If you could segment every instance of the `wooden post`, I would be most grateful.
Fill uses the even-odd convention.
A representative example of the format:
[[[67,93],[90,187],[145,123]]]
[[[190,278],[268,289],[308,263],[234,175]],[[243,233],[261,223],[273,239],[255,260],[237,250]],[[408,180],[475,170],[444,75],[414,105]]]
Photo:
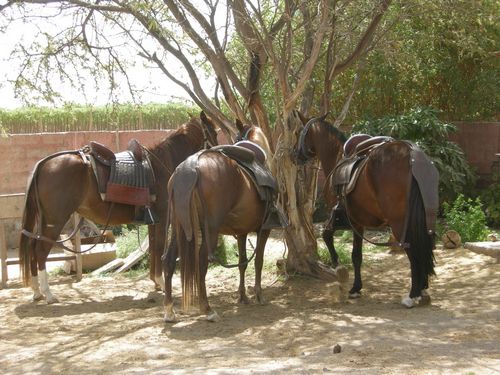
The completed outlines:
[[[80,230],[78,230],[75,235],[74,240],[74,249],[76,252],[76,277],[77,281],[81,281],[82,277],[82,264],[81,243],[81,235]],[[74,213],[73,217],[74,227],[76,228],[79,222],[80,218],[78,214]]]
[[[7,284],[8,277],[7,270],[7,240],[5,235],[4,220],[0,220],[0,255],[1,271],[2,275],[1,278],[0,289],[6,288]]]

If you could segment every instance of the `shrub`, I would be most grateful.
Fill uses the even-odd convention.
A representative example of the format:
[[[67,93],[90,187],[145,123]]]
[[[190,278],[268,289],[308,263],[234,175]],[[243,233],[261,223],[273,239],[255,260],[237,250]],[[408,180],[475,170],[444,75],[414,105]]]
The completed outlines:
[[[473,200],[470,198],[466,198],[461,194],[459,194],[455,201],[451,205],[446,202],[443,204],[445,224],[445,230],[454,230],[460,234],[462,241],[462,243],[474,241],[481,241],[485,240],[488,232],[486,225],[486,218],[482,208],[481,202],[479,198]]]

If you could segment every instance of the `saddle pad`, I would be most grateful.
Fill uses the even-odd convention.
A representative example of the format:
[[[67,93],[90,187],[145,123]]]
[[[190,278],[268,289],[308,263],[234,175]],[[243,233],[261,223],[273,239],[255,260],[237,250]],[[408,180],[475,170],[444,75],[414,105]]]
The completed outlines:
[[[439,178],[439,173],[433,162],[429,159],[423,151],[415,145],[410,143],[411,149],[411,161],[412,173],[418,185],[422,198],[426,215],[426,225],[429,233],[434,233],[435,230],[437,214],[439,206],[438,188]]]

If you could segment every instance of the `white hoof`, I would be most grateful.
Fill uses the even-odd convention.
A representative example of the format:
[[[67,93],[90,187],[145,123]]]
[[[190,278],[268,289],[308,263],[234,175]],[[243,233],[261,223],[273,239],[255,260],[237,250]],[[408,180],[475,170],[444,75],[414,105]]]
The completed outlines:
[[[208,321],[212,322],[216,322],[220,321],[220,318],[216,311],[212,310],[209,314],[208,313],[205,319]]]
[[[349,293],[349,298],[352,299],[357,299],[361,297],[361,293],[359,292],[355,292],[353,293]]]
[[[407,296],[403,298],[401,302],[404,306],[408,308],[412,308],[417,305],[418,305],[421,299],[421,297],[409,298],[411,297]]]

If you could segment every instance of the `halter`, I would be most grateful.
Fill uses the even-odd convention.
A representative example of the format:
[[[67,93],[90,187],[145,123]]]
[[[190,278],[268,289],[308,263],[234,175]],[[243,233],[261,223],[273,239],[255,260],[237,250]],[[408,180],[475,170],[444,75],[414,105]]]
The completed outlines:
[[[299,136],[297,152],[296,157],[297,161],[305,162],[314,156],[314,153],[308,149],[305,148],[305,139],[309,130],[314,123],[323,120],[326,116],[325,114],[324,116],[313,118],[308,121],[302,130]]]

